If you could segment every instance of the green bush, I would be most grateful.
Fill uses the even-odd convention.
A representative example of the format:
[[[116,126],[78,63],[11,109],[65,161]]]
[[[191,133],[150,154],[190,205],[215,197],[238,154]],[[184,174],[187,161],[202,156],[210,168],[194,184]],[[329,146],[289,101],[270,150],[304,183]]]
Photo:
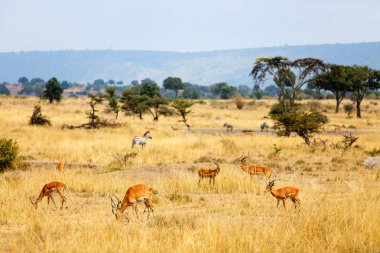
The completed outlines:
[[[347,117],[350,118],[352,111],[353,113],[354,108],[353,104],[345,104],[344,106],[344,110],[346,114],[347,112]]]
[[[0,141],[0,172],[4,171],[5,169],[13,167],[14,163],[16,160],[18,154],[19,148],[17,142],[12,140],[12,139],[1,138]]]
[[[328,122],[327,117],[321,113],[317,111],[309,111],[301,105],[295,104],[293,109],[291,111],[288,104],[279,103],[279,104],[273,105],[270,111],[270,115],[275,124],[276,129],[279,136],[285,136],[289,137],[292,132],[294,132],[305,140],[306,144],[311,145],[310,138],[312,134],[318,132],[319,128],[324,124]]]

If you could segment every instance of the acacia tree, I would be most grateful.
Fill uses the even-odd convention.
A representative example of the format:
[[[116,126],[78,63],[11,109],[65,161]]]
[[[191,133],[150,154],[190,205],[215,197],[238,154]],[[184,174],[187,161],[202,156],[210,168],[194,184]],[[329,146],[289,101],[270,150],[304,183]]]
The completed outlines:
[[[339,107],[342,101],[345,97],[346,93],[350,88],[349,84],[347,80],[347,74],[343,66],[335,65],[330,65],[327,67],[328,71],[319,75],[315,78],[313,80],[314,85],[325,90],[331,91],[335,96],[336,104],[335,113],[339,113]]]
[[[90,121],[89,122],[89,126],[92,128],[97,128],[100,120],[99,116],[96,113],[99,111],[96,109],[96,105],[101,104],[104,100],[104,95],[100,94],[95,95],[93,94],[89,94],[90,102],[89,102],[91,109],[91,111],[87,113]]]
[[[356,112],[357,118],[361,118],[361,104],[363,100],[365,95],[369,92],[370,89],[376,89],[380,88],[380,71],[376,71],[365,66],[357,66],[355,65],[351,67],[346,66],[345,69],[347,73],[347,79],[350,86],[350,90],[353,94],[355,100],[356,106]]]
[[[181,99],[176,99],[172,105],[173,108],[181,115],[182,119],[183,120],[179,120],[185,124],[189,131],[190,131],[190,126],[187,122],[187,116],[191,111],[190,109],[192,105],[193,105],[197,102],[192,102],[187,100]]]
[[[63,89],[58,80],[54,77],[49,80],[48,81],[43,92],[43,97],[48,99],[50,103],[54,103],[53,102],[55,99],[58,103],[61,100]]]
[[[158,121],[160,115],[169,115],[171,114],[171,110],[166,106],[169,102],[168,99],[161,97],[156,96],[152,98],[148,98],[145,103],[147,106],[147,111],[151,113],[152,116],[154,121]]]
[[[163,82],[163,87],[166,89],[170,90],[174,90],[175,92],[175,96],[177,99],[178,95],[178,91],[184,89],[185,87],[181,79],[182,78],[174,77],[167,77]]]
[[[147,111],[148,108],[145,102],[148,98],[148,96],[144,95],[140,95],[136,94],[134,90],[128,89],[127,89],[123,91],[122,96],[120,101],[123,103],[122,107],[121,107],[124,111],[129,112],[134,115],[137,114],[141,120],[142,118],[143,120],[142,114]]]
[[[106,93],[105,96],[108,101],[109,110],[114,112],[115,113],[115,117],[117,120],[120,108],[116,94],[116,87],[106,87],[105,90]]]
[[[256,82],[256,85],[260,85],[265,81],[267,76],[269,75],[278,80],[286,79],[291,90],[290,109],[294,108],[294,102],[297,94],[302,87],[312,78],[326,68],[323,61],[313,58],[307,58],[299,59],[292,61],[290,61],[285,57],[278,56],[273,58],[257,58],[255,64],[250,74]],[[294,75],[294,79],[293,77],[290,73],[291,71]],[[285,88],[285,84],[279,88]]]
[[[274,76],[273,80],[278,88],[279,88],[278,100],[280,101],[284,101],[286,98],[287,92],[287,87],[290,87],[291,85],[289,80],[292,80],[290,81],[295,82],[295,75],[292,71],[288,70],[280,70],[277,74],[277,76]]]

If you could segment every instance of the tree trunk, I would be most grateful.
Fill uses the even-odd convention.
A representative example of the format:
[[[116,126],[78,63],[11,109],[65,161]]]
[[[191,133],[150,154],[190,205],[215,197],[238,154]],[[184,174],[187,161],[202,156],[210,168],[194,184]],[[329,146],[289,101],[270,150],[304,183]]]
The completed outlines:
[[[356,100],[356,112],[357,118],[361,118],[361,109],[360,105],[361,107],[362,98],[361,100],[360,98]]]
[[[290,110],[292,110],[294,108],[296,95],[296,91],[294,90],[293,89],[292,95],[290,99]]]
[[[305,141],[305,142],[309,147],[311,144],[309,137],[307,133],[303,132],[302,134],[301,132],[301,136]]]
[[[178,96],[178,90],[177,89],[173,90],[175,91],[175,98],[179,97]]]
[[[341,101],[338,94],[337,96],[336,94],[336,104],[335,113],[339,113],[339,108]]]

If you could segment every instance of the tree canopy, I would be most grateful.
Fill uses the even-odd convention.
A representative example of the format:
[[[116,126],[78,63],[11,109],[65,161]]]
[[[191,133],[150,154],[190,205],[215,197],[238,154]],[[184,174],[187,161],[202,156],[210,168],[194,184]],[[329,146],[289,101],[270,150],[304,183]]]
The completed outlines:
[[[55,100],[58,102],[60,102],[62,96],[63,90],[63,88],[55,77],[52,77],[47,83],[43,92],[43,96],[48,99],[50,103],[53,103],[54,99]]]
[[[167,77],[163,82],[163,87],[166,89],[170,90],[174,90],[176,95],[177,98],[178,96],[178,91],[183,89],[185,88],[184,84],[181,79],[182,78],[174,77]]]
[[[297,59],[293,61],[288,60],[288,58],[280,56],[270,58],[258,58],[255,63],[250,73],[257,85],[262,84],[266,79],[268,75],[273,77],[277,82],[278,87],[282,90],[282,94],[285,94],[284,90],[287,85],[292,91],[292,95],[290,99],[290,108],[293,108],[297,92],[312,78],[319,73],[325,69],[325,63],[319,59],[311,58],[307,58]]]
[[[311,81],[315,86],[328,91],[332,92],[335,96],[336,101],[336,105],[335,112],[338,113],[339,111],[339,106],[346,94],[350,87],[349,83],[347,79],[347,73],[346,69],[342,66],[336,65],[329,65],[326,72],[322,73],[316,77]]]
[[[222,83],[217,83],[212,85],[211,87],[211,91],[214,95],[219,96],[220,96],[221,99],[228,99],[232,97],[236,92],[236,88],[232,86],[230,86],[226,83],[224,82],[220,82]]]

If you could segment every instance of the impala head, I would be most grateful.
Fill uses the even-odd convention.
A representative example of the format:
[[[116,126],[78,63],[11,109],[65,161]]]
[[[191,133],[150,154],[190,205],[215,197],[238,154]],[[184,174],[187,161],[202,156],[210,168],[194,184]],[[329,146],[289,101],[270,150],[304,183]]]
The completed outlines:
[[[145,132],[143,136],[146,138],[152,139],[152,135],[151,135],[150,131],[146,131],[148,132]]]
[[[270,192],[272,189],[274,185],[274,182],[277,180],[275,179],[271,180],[268,181],[267,179],[266,182],[265,180],[266,186],[264,193],[266,192]]]
[[[219,163],[221,162],[215,159],[213,159],[214,164],[218,167],[216,168],[220,170]]]
[[[36,203],[37,202],[33,200],[32,197],[29,197],[29,198],[31,202],[34,206],[37,210],[38,204]]]
[[[244,153],[242,153],[242,155],[234,160],[233,163],[237,164],[238,165],[239,165],[246,162],[246,159],[248,159],[248,156],[244,156]]]
[[[114,196],[112,197],[110,196],[109,196],[111,200],[111,203],[112,211],[115,215],[116,219],[119,220],[122,218],[122,213],[120,209],[121,207],[121,202],[117,197],[113,195]],[[113,197],[117,199],[117,205],[116,203],[113,198]]]

